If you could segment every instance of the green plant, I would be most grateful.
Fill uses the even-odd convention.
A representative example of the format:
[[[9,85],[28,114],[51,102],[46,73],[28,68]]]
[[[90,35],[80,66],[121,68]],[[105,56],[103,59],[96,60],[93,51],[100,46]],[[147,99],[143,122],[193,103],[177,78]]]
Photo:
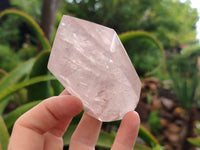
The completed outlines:
[[[130,31],[132,32],[123,33],[119,35],[120,39],[124,45],[131,60],[135,67],[137,71],[140,76],[147,76],[151,75],[157,71],[163,66],[165,59],[165,53],[163,48],[159,41],[152,35],[150,33],[142,31]]]
[[[0,45],[0,68],[6,71],[7,72],[11,71],[14,68],[21,63],[21,61],[17,55],[16,53],[13,53],[10,47],[5,45]]]
[[[1,32],[0,37],[1,41],[0,42],[1,45],[11,45],[11,44],[15,46],[14,48],[15,50],[15,47],[19,47],[19,42],[21,39],[20,34],[19,27],[21,24],[21,23],[18,16],[12,16],[8,18],[4,18],[6,19],[0,21],[0,34]]]
[[[9,133],[8,132],[5,124],[2,117],[0,115],[0,135],[1,133],[0,140],[0,149],[5,150],[6,150],[8,145],[9,139]]]
[[[149,116],[148,121],[148,122],[150,126],[150,130],[154,135],[158,134],[160,129],[161,129],[161,126],[159,114],[157,111],[152,111]]]
[[[52,49],[51,48],[51,47],[47,39],[44,35],[44,33],[40,27],[34,19],[25,13],[21,11],[14,9],[9,9],[7,10],[6,10],[0,13],[0,18],[2,18],[4,16],[12,14],[15,15],[19,16],[27,22],[32,28],[32,29],[39,39],[43,48],[43,49],[48,50]]]
[[[142,137],[146,137],[142,139],[147,143],[148,146],[141,145],[136,143],[134,149],[135,150],[163,150],[163,147],[160,146],[158,142],[145,128],[141,126],[139,132],[139,136]],[[104,131],[100,131],[100,133],[96,146],[105,148],[109,148],[108,149],[112,147],[113,142],[115,138],[116,133],[114,132],[108,133]],[[76,128],[77,124],[73,124],[73,121],[72,124],[69,128],[65,134],[63,138],[64,138],[64,143],[65,145],[69,145],[71,137],[73,133]],[[151,147],[148,147],[149,146]]]
[[[192,137],[194,136],[194,132],[193,130],[196,118],[197,113],[196,108],[197,105],[199,100],[199,94],[197,91],[199,84],[199,71],[197,65],[197,59],[200,53],[199,49],[198,51],[189,52],[191,53],[182,54],[172,57],[168,64],[168,68],[170,76],[173,82],[175,92],[179,103],[183,108],[187,109],[188,118],[187,125],[186,135],[184,141],[183,148],[184,150],[191,149],[195,146],[192,145],[188,142],[187,137]]]
[[[181,106],[188,109],[193,104],[197,103],[197,100],[198,98],[196,94],[198,86],[199,82],[199,78],[197,64],[197,58],[199,54],[200,56],[200,50],[182,55],[173,56],[169,62],[168,63],[168,70],[171,78],[173,82],[174,88],[175,91],[178,99]]]
[[[145,0],[112,0],[108,1],[100,0],[67,0],[63,2],[61,12],[65,14],[68,14],[87,20],[105,25],[114,29],[119,33],[126,32],[132,30],[144,30],[151,33],[158,38],[167,51],[178,47],[180,44],[185,43],[196,41],[196,32],[194,26],[198,20],[198,13],[196,9],[191,8],[189,1],[182,3],[181,0],[162,0],[158,1],[154,0],[149,1]]]
[[[196,133],[199,135],[197,137],[193,138],[189,138],[187,139],[189,143],[190,143],[195,146],[200,147],[200,123],[198,120],[196,123],[196,129],[195,127]]]
[[[34,18],[34,21],[35,19],[38,23],[40,19],[42,5],[42,1],[38,0],[24,1],[23,2],[20,0],[10,0],[11,5],[13,5],[20,9],[21,10]]]
[[[36,56],[37,54],[37,47],[33,45],[24,44],[22,48],[20,49],[19,49],[17,53],[20,59],[25,61],[26,60],[30,59]]]

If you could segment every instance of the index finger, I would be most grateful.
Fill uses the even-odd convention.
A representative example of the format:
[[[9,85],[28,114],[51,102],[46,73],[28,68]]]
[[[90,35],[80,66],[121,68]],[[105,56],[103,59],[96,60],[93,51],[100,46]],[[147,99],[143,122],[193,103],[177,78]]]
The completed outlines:
[[[48,131],[50,130],[60,123],[66,122],[66,124],[69,124],[72,118],[76,115],[81,112],[82,108],[82,104],[79,99],[73,96],[69,95],[61,95],[63,96],[58,96],[50,98],[45,100],[35,107],[20,117],[16,122],[14,126],[9,146],[9,150],[13,149],[17,150],[18,149],[22,150],[24,149],[28,150],[43,149],[44,139],[43,134]],[[62,132],[58,132],[57,131],[56,136],[61,136]]]

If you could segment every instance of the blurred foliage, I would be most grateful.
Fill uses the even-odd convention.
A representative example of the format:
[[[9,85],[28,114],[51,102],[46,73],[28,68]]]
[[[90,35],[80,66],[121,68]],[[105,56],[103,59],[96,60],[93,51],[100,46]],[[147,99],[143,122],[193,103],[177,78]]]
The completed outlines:
[[[111,148],[115,138],[116,134],[117,133],[113,132],[109,133],[104,131],[100,131],[99,137],[97,142],[96,146],[100,148],[109,149]],[[151,146],[152,148],[149,147],[145,145],[137,144],[136,142],[134,149],[135,150],[163,150],[163,149],[157,142],[153,147],[153,141],[151,144],[150,140],[151,141],[150,139],[149,141],[150,143],[147,142],[149,146]],[[76,123],[75,125],[71,125],[67,131],[64,135],[63,140],[64,138],[64,143],[65,145],[69,145],[71,137],[73,133],[77,126]],[[139,128],[145,132],[149,132],[146,129],[142,128]],[[148,136],[150,136],[149,134]]]
[[[62,5],[61,12],[64,14],[69,14],[81,18],[95,22],[115,29],[119,33],[120,33],[132,30],[144,30],[152,33],[160,40],[163,45],[165,49],[171,49],[179,47],[179,45],[183,43],[194,42],[197,40],[195,38],[196,34],[196,29],[195,25],[198,20],[198,15],[197,10],[191,7],[189,1],[182,3],[178,0],[162,0],[158,1],[154,0],[136,0],[132,1],[128,0],[111,0],[107,1],[103,0],[65,0]]]
[[[1,31],[0,38],[0,44],[5,45],[10,45],[11,49],[16,52],[20,49],[23,48],[24,43],[32,44],[36,44],[38,41],[35,36],[31,30],[28,26],[28,25],[24,23],[20,17],[16,15],[14,15],[7,17],[2,17],[4,18],[0,20],[0,33]]]
[[[158,65],[163,63],[162,62],[164,59],[164,57],[162,53],[162,48],[160,51],[160,48],[153,42],[150,39],[142,37],[129,41],[131,42],[124,42],[124,47],[125,47],[130,58],[139,76],[143,76],[148,73],[153,71]]]
[[[150,131],[155,135],[157,135],[158,134],[160,129],[161,129],[161,126],[160,119],[158,111],[152,111],[149,116],[148,121],[150,127]]]
[[[7,72],[11,71],[13,69],[18,65],[22,62],[21,61],[16,53],[12,52],[12,51],[10,47],[5,45],[0,45],[0,68],[6,71]]]
[[[196,133],[200,136],[200,121],[196,121],[196,124],[195,129]]]
[[[18,52],[13,51],[8,45],[0,45],[0,68],[5,71],[8,72],[9,72],[16,67],[25,60],[27,60],[35,56],[37,52],[37,48],[34,46],[28,45],[24,45],[20,50],[19,48]]]
[[[32,35],[36,36],[37,39],[39,39],[39,41],[43,49],[48,50],[52,49],[51,48],[50,44],[46,37],[45,36],[43,31],[39,25],[32,17],[25,13],[19,10],[15,9],[8,9],[0,13],[0,18],[2,18],[8,15],[14,15],[18,16],[26,22],[29,27],[32,34]]]
[[[28,101],[31,101],[45,99],[51,96],[50,91],[50,82],[46,81],[38,83],[28,86]],[[49,57],[50,53],[50,51],[44,51],[37,57],[37,61],[35,62],[29,75],[30,78],[32,78],[40,76],[48,75],[49,73],[47,67]]]
[[[14,7],[15,7],[23,11],[24,12],[25,12],[29,15],[33,17],[33,19],[37,21],[38,22],[40,22],[41,11],[42,5],[42,1],[40,0],[23,0],[23,3],[22,0],[10,0],[10,2],[13,8]]]
[[[21,38],[20,33],[19,26],[21,25],[21,21],[20,21],[18,16],[11,16],[11,17],[4,20],[1,20],[0,23],[0,34],[1,32],[0,37],[0,44],[9,45],[15,45],[15,47],[20,47],[20,45],[22,42],[22,36]]]
[[[168,69],[170,76],[173,81],[174,87],[175,93],[176,91],[177,98],[179,101],[182,107],[189,109],[192,104],[197,104],[200,97],[198,90],[197,90],[199,86],[199,70],[197,64],[198,57],[200,56],[200,49],[196,49],[198,50],[191,50],[190,52],[180,55],[174,55],[168,63]]]
[[[199,55],[198,52],[199,54],[200,49],[200,45],[196,44],[198,45],[188,45],[187,47],[187,45],[184,47],[183,48],[181,51],[181,54],[185,55],[183,54],[188,55],[189,55],[193,53],[194,53],[195,56],[196,54]]]
[[[197,137],[193,138],[188,138],[188,142],[195,146],[200,147],[200,122],[198,121],[196,122],[196,126],[195,130],[197,134]]]
[[[0,136],[1,134],[0,139],[0,149],[2,150],[6,150],[8,146],[9,138],[9,133],[8,132],[5,124],[2,117],[0,115]]]
[[[36,56],[37,55],[37,51],[38,51],[37,47],[31,44],[28,44],[24,43],[22,48],[18,50],[18,55],[21,60],[27,60]]]
[[[158,71],[163,65],[165,61],[165,52],[162,45],[161,44],[153,35],[147,32],[141,31],[132,31],[124,33],[123,33],[119,35],[121,41],[126,49],[127,52],[129,56],[139,75],[140,76],[146,76],[151,75]]]

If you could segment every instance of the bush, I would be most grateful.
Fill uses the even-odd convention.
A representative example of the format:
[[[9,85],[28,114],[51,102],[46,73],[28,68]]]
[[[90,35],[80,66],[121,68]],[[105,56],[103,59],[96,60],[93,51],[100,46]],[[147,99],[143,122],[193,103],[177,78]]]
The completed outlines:
[[[170,76],[173,82],[175,93],[176,91],[176,94],[181,106],[188,109],[192,104],[197,103],[197,101],[199,97],[197,90],[199,82],[199,76],[198,72],[199,72],[197,65],[197,59],[199,55],[200,57],[200,51],[198,50],[194,51],[189,52],[191,53],[185,53],[187,54],[173,56],[169,62],[168,63],[168,68]]]

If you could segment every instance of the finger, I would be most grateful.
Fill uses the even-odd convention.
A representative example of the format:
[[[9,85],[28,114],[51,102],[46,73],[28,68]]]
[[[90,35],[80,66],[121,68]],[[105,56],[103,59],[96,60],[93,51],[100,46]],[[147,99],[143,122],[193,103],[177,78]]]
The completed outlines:
[[[29,150],[43,148],[43,143],[44,141],[43,134],[57,125],[64,122],[68,125],[72,118],[72,117],[76,115],[81,112],[82,108],[82,103],[75,97],[68,95],[64,95],[66,96],[59,96],[50,98],[44,101],[23,115],[17,120],[14,126],[14,129],[11,138],[10,144],[10,148],[14,147],[16,149],[31,149]],[[54,133],[57,137],[62,136],[63,132],[63,128],[58,128],[57,130],[58,131]],[[30,148],[32,145],[32,149]]]
[[[50,98],[44,101],[30,111],[21,116],[17,122],[17,126],[18,125],[34,130],[34,131],[39,133],[42,134],[48,131],[52,128],[59,124],[60,122],[64,121],[68,121],[72,119],[72,117],[76,115],[81,112],[82,108],[82,103],[75,97],[68,95],[59,96]]]
[[[67,120],[63,120],[62,123],[58,122],[59,123],[54,126],[56,127],[54,127],[50,130],[48,131],[52,133],[52,134],[56,134],[56,136],[58,132],[61,133],[60,135],[61,137],[63,133],[64,135],[64,133],[66,130],[69,124],[69,121]],[[71,95],[67,90],[63,90],[60,94],[60,96],[67,95]]]
[[[137,137],[140,123],[139,115],[135,112],[131,111],[132,112],[128,112],[124,117],[121,123],[118,131],[114,142],[112,147],[111,150],[133,150],[134,145]]]
[[[48,132],[46,134],[45,132],[44,138],[45,138],[44,142],[44,146],[43,150],[63,150],[63,141],[62,137],[58,137]]]
[[[44,150],[59,150],[63,149],[63,140],[61,135],[63,135],[63,134],[66,130],[69,124],[69,122],[67,122],[64,120],[65,121],[61,122],[52,129],[43,135],[45,136],[44,139]],[[57,133],[63,133],[61,134],[59,135],[61,136],[56,136],[59,134]]]
[[[86,150],[94,150],[95,145],[98,138],[99,133],[101,128],[102,122],[90,116],[86,113],[85,112],[77,128],[72,136],[70,143],[70,146],[69,150],[79,150],[77,149]]]
[[[59,134],[56,133],[64,133],[69,124],[67,120],[63,120],[65,121],[60,122],[51,129],[46,133],[44,135],[44,150],[62,150],[63,148],[63,140],[61,136],[54,136]],[[63,90],[60,95],[70,95],[70,94],[67,90]]]

